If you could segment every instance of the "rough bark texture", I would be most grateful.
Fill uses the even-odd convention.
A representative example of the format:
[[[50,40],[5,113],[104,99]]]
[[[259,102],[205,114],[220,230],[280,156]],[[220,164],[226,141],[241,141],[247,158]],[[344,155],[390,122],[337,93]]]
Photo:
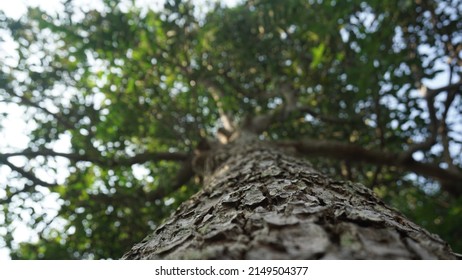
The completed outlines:
[[[385,205],[366,187],[357,183],[333,180],[318,172],[307,162],[292,156],[287,152],[255,140],[243,139],[210,152],[205,165],[205,185],[203,190],[181,205],[178,210],[149,236],[124,255],[123,259],[455,259],[449,246],[438,237],[410,221],[401,214]]]

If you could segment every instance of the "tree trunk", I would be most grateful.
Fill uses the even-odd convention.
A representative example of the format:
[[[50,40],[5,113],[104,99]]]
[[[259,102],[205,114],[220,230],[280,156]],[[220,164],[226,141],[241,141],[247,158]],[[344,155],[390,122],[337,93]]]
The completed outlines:
[[[294,157],[291,153],[250,137],[242,137],[234,142],[209,151],[205,163],[204,178],[204,188],[198,193],[180,206],[178,210],[150,235],[125,254],[123,259],[454,259],[451,248],[437,236],[431,234],[396,211],[386,206],[367,188],[361,184],[330,179],[316,170],[304,160]]]

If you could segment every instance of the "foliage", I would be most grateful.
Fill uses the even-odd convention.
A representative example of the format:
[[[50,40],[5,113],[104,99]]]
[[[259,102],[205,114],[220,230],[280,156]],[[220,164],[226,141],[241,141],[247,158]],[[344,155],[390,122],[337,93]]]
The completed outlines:
[[[16,104],[25,110],[25,117],[30,129],[28,148],[2,147],[0,162],[9,172],[7,185],[0,185],[4,225],[0,227],[5,245],[12,249],[12,257],[29,259],[72,258],[118,258],[133,244],[143,238],[176,207],[200,187],[200,177],[177,184],[178,175],[203,138],[212,136],[224,124],[220,117],[226,112],[242,122],[247,118],[290,105],[288,91],[295,92],[298,102],[304,109],[280,117],[261,135],[275,141],[306,138],[350,143],[369,149],[397,153],[408,151],[418,160],[460,172],[462,137],[460,79],[461,69],[462,3],[458,0],[415,1],[411,0],[375,1],[305,1],[249,0],[232,8],[219,4],[202,7],[187,1],[169,0],[161,11],[133,6],[127,8],[112,1],[104,1],[104,10],[78,9],[66,0],[65,12],[51,15],[37,8],[29,8],[27,14],[17,21],[0,14],[0,29],[11,36],[16,45],[16,56],[1,58],[0,94],[2,104]],[[374,189],[388,202],[450,243],[455,251],[462,251],[460,228],[461,197],[442,188],[432,179],[405,172],[394,166],[317,157],[310,159],[318,168],[331,175],[361,182]],[[13,234],[19,220],[24,220],[39,236],[39,242],[15,244]],[[59,196],[59,211],[47,211],[46,197]],[[428,89],[430,81],[446,79],[441,87]],[[423,98],[417,90],[425,90],[434,95]],[[62,158],[67,159],[67,173],[62,171]]]

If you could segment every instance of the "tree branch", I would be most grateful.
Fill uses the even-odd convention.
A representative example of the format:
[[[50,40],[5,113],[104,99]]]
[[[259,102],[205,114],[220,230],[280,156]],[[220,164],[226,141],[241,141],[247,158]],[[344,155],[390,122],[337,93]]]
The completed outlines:
[[[450,146],[449,148],[450,142],[449,135],[449,131],[447,123],[447,116],[450,108],[455,98],[457,91],[456,87],[455,89],[447,91],[446,99],[444,105],[445,106],[444,111],[441,117],[441,125],[439,131],[443,148],[443,152],[442,156],[444,161],[448,164],[448,168],[451,170],[457,170],[457,168],[454,164],[450,152]],[[450,67],[449,80],[450,85],[451,83],[454,72],[454,67]]]
[[[409,146],[408,150],[404,153],[403,158],[411,160],[413,154],[418,151],[422,151],[430,149],[437,141],[437,136],[439,121],[436,115],[436,112],[434,104],[434,95],[427,95],[425,98],[429,114],[430,119],[429,128],[430,133],[424,141]]]
[[[189,159],[184,161],[180,167],[176,175],[174,180],[172,180],[171,184],[159,185],[153,190],[147,190],[144,188],[138,188],[134,194],[137,198],[133,198],[138,201],[148,201],[153,202],[157,200],[161,200],[167,196],[172,194],[185,184],[194,176],[194,172],[192,169],[191,159]],[[131,196],[116,197],[102,193],[100,193],[91,195],[91,199],[95,200],[99,202],[109,204],[114,202],[114,200],[123,200],[130,199]]]
[[[45,149],[38,151],[32,151],[29,149],[20,152],[8,153],[0,154],[0,160],[5,160],[11,157],[19,156],[23,156],[28,158],[32,158],[40,156],[63,157],[73,161],[86,161],[95,163],[104,166],[114,166],[118,165],[123,166],[129,166],[134,164],[138,164],[151,161],[159,161],[163,160],[178,161],[183,161],[189,158],[189,153],[175,152],[147,152],[133,156],[134,157],[111,159],[112,158],[96,157],[92,157],[88,155],[75,153],[63,153],[52,151],[54,150]]]
[[[427,88],[425,87],[423,88],[424,96],[426,97],[430,97],[434,98],[437,95],[442,92],[455,91],[460,90],[462,87],[462,80],[460,80],[460,81],[456,83],[452,83],[446,86],[434,89]]]
[[[428,150],[437,142],[438,130],[439,127],[444,130],[446,125],[445,120],[449,107],[453,100],[455,96],[456,92],[462,88],[462,80],[457,83],[451,84],[451,83],[447,86],[442,87],[435,89],[429,89],[423,86],[421,89],[425,98],[429,114],[430,120],[429,129],[430,133],[425,141],[411,145],[408,149],[404,155],[405,158],[411,159],[413,154],[418,151]],[[435,98],[438,94],[447,91],[448,95],[445,102],[446,108],[440,121],[436,114],[435,103]]]
[[[302,113],[311,115],[312,117],[317,119],[326,123],[339,124],[352,124],[357,123],[360,121],[356,119],[344,119],[327,116],[322,115],[314,110],[309,106],[299,106],[295,109]]]
[[[159,189],[149,196],[158,197],[168,192],[170,192],[179,188],[190,180],[194,175],[191,162],[191,155],[186,153],[176,152],[178,153],[162,152],[150,152],[136,155],[129,158],[112,159],[96,158],[92,158],[86,155],[82,155],[73,153],[62,153],[49,150],[33,151],[29,150],[25,150],[20,152],[0,154],[0,165],[3,164],[11,168],[11,169],[30,181],[31,185],[27,186],[23,189],[10,194],[7,198],[0,201],[0,203],[9,203],[12,197],[20,193],[27,191],[31,188],[36,185],[47,187],[54,187],[59,184],[53,183],[49,183],[42,180],[35,176],[34,172],[26,171],[24,168],[16,166],[7,160],[11,157],[22,156],[29,158],[40,156],[63,157],[75,161],[86,161],[95,163],[99,165],[108,167],[119,166],[130,166],[134,164],[139,164],[151,161],[159,161],[164,160],[179,161],[183,162],[172,185],[168,190],[163,189]]]
[[[418,162],[412,159],[405,159],[400,154],[381,151],[368,150],[359,146],[337,142],[332,142],[309,140],[304,140],[300,141],[286,141],[276,142],[281,146],[286,146],[293,147],[299,152],[306,155],[327,157],[341,159],[348,159],[354,161],[359,161],[388,166],[394,166],[406,171],[410,171],[423,176],[435,178],[442,182],[452,182],[443,186],[453,189],[445,189],[449,192],[458,194],[462,193],[462,187],[459,182],[462,182],[462,172],[458,170],[457,171],[444,169],[435,164]],[[460,187],[458,190],[454,186]]]
[[[315,118],[319,120],[327,123],[338,124],[353,124],[358,122],[358,120],[353,118],[349,119],[342,119],[323,115],[316,111],[310,106],[304,106],[298,103],[298,97],[296,91],[288,84],[283,83],[281,87],[281,94],[284,98],[285,104],[283,108],[284,112],[283,113],[284,119],[294,112],[298,112],[302,114],[308,114]]]
[[[277,121],[281,122],[287,120],[294,112],[300,114],[308,114],[322,121],[327,122],[340,124],[355,123],[357,120],[344,120],[327,116],[323,116],[308,106],[300,106],[296,92],[290,85],[284,82],[281,82],[277,93],[284,98],[284,103],[277,108],[274,109],[265,114],[251,117],[245,120],[244,127],[245,129],[254,133],[259,134],[266,130],[273,122]]]
[[[125,158],[117,159],[113,161],[114,165],[121,165],[126,166],[148,162],[153,161],[160,161],[164,160],[175,161],[183,161],[189,159],[189,154],[180,152],[145,152],[147,153],[139,154],[129,158]]]
[[[223,94],[222,93],[212,81],[202,79],[201,82],[203,82],[205,86],[206,86],[217,106],[220,117],[220,119],[222,122],[224,127],[228,132],[232,132],[235,131],[235,125],[229,113],[225,112],[224,107],[222,102],[223,98]]]
[[[53,117],[60,123],[65,127],[68,129],[73,129],[76,127],[70,122],[59,113],[55,114],[50,111],[44,107],[40,106],[39,104],[34,102],[30,99],[10,91],[10,95],[12,95],[20,99],[23,105],[38,109],[49,115]]]
[[[24,169],[13,164],[6,159],[1,157],[0,158],[0,164],[3,164],[9,167],[14,171],[18,173],[24,177],[25,178],[29,180],[35,185],[40,185],[46,187],[54,187],[58,185],[55,183],[49,183],[42,180],[35,176],[32,172],[24,170]]]

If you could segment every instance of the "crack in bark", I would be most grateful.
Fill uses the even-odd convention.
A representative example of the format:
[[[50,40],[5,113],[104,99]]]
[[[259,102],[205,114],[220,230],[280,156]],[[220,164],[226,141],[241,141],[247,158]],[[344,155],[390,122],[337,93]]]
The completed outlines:
[[[313,169],[310,164],[286,154],[282,151],[258,141],[230,143],[209,155],[218,157],[207,159],[211,162],[209,172],[205,175],[207,184],[203,190],[186,202],[146,241],[137,245],[123,256],[128,259],[262,259],[266,258],[277,259],[390,259],[435,258],[449,259],[454,258],[448,245],[437,237],[409,221],[404,216],[384,205],[367,187],[356,183],[332,180]]]

